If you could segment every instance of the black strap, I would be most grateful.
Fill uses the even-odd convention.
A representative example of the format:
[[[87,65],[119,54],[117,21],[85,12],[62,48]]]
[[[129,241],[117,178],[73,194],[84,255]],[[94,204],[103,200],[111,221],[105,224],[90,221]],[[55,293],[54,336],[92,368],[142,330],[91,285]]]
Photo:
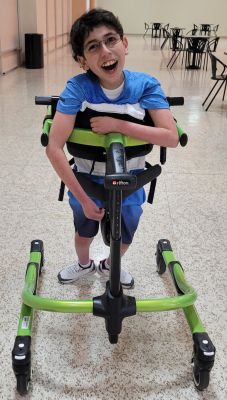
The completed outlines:
[[[150,187],[147,200],[148,203],[152,204],[153,202],[155,190],[157,178],[161,172],[161,165],[157,164],[153,166],[147,162],[145,164],[146,169],[137,175],[137,184],[135,189],[130,190],[126,190],[122,192],[122,199],[126,198],[134,192],[142,187],[146,184],[150,182]],[[105,186],[91,180],[88,176],[83,173],[75,172],[75,175],[78,181],[88,195],[88,196],[96,198],[104,202],[108,201],[107,200],[108,192],[104,187]],[[64,196],[64,190],[65,186],[63,182],[61,182],[58,201],[62,201]],[[68,162],[70,163],[73,160],[73,159]]]
[[[91,169],[89,173],[91,176],[93,171],[94,171],[94,168],[96,160],[95,158],[92,163]]]

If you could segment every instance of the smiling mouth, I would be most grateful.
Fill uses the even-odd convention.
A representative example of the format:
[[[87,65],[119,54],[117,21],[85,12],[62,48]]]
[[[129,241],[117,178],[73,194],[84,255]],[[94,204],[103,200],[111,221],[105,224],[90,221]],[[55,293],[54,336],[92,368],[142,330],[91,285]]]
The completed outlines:
[[[110,71],[115,69],[117,65],[118,61],[112,60],[114,61],[109,61],[105,63],[103,63],[102,68],[105,70]]]

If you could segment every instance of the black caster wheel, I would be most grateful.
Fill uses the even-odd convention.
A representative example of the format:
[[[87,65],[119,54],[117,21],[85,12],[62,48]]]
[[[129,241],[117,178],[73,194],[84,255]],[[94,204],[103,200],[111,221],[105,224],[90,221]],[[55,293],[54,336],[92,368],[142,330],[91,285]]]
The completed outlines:
[[[205,369],[202,369],[195,364],[193,359],[192,363],[193,371],[193,378],[195,386],[197,390],[202,391],[206,389],[209,385],[210,373],[211,372]]]
[[[109,334],[109,340],[111,344],[116,344],[118,341],[118,335],[116,334]]]
[[[157,250],[156,255],[156,259],[157,271],[159,275],[162,275],[166,270],[166,265],[163,258],[161,253],[160,253],[158,249]]]
[[[22,396],[26,395],[28,392],[30,379],[27,375],[23,374],[16,376],[17,384],[17,389],[18,393]]]

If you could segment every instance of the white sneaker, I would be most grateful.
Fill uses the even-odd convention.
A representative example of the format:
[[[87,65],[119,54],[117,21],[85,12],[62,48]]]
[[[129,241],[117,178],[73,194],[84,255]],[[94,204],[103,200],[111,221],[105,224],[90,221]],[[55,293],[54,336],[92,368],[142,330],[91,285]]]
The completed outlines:
[[[134,279],[131,275],[131,274],[126,271],[121,269],[121,273],[120,278],[121,284],[123,288],[130,289],[134,288]],[[97,272],[101,275],[109,277],[109,267],[107,263],[106,265],[106,259],[99,261],[99,264],[97,268]]]
[[[91,260],[90,265],[87,267],[83,267],[76,261],[71,265],[68,266],[61,270],[58,274],[58,279],[60,283],[64,284],[71,283],[85,276],[94,274],[96,270],[95,265],[93,260]]]

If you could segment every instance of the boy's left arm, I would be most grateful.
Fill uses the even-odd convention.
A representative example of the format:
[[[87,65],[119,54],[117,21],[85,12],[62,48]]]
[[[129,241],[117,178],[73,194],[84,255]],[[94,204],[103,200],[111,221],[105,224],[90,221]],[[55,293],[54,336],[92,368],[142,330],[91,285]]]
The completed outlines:
[[[152,144],[167,147],[177,147],[179,140],[175,121],[170,110],[168,109],[154,109],[148,111],[153,121],[155,126],[150,126],[138,124],[132,122],[121,120],[111,117],[94,117],[90,119],[91,127],[93,131],[99,134],[106,134],[112,132],[117,132],[128,136],[133,137]]]

